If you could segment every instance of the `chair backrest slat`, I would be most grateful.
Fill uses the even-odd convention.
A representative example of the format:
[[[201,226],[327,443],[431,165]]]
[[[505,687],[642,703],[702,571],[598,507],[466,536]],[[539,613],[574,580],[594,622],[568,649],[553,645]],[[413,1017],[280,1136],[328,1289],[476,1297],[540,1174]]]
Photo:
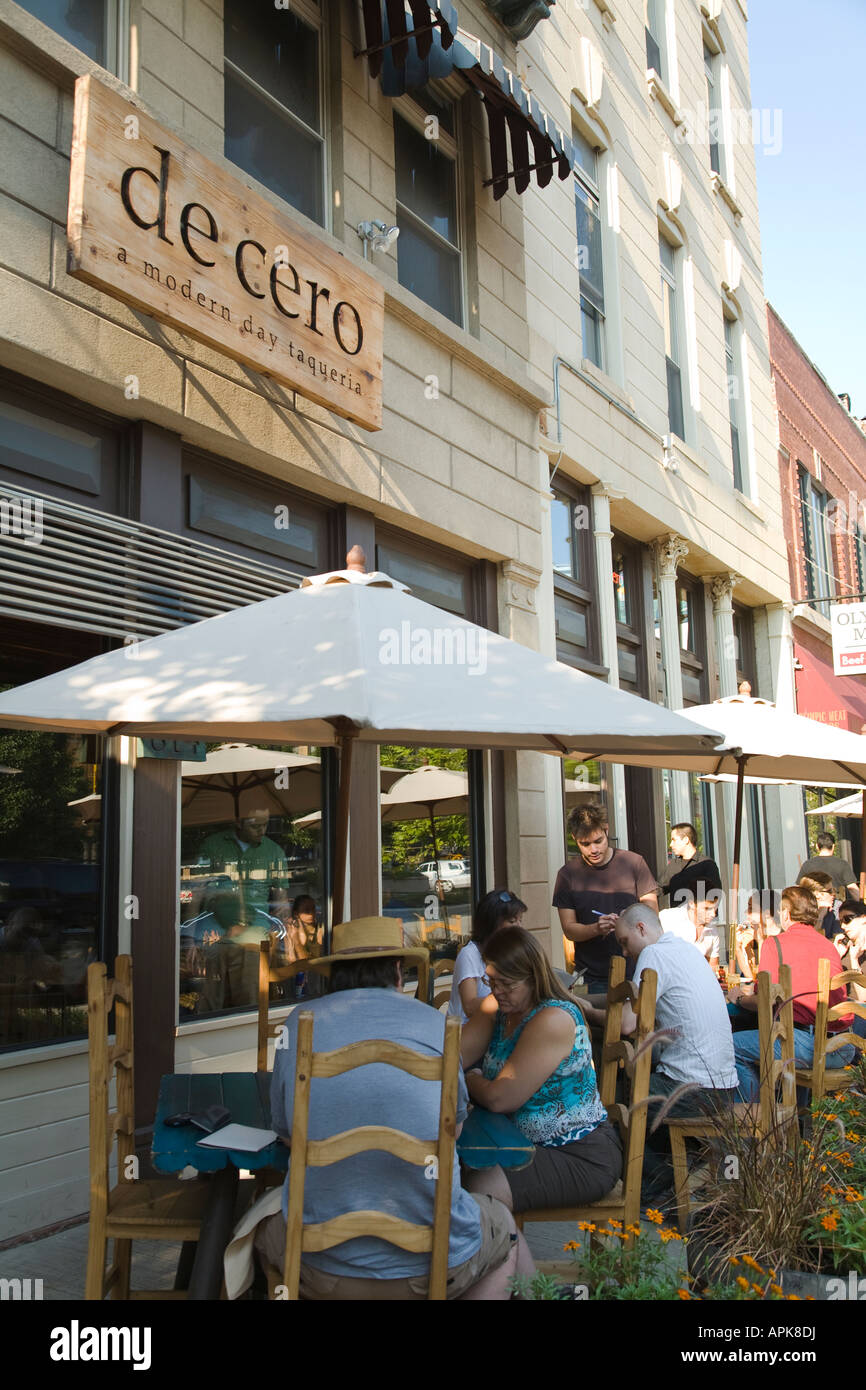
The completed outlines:
[[[637,1002],[637,1023],[634,1038],[634,1050],[631,1071],[631,1090],[623,1168],[624,1220],[626,1225],[639,1223],[642,1172],[648,1114],[647,1099],[649,1095],[652,1049],[647,1041],[654,1030],[658,973],[651,969],[642,970]]]
[[[326,1166],[368,1150],[377,1150],[389,1153],[415,1165],[423,1166],[430,1157],[430,1143],[416,1139],[402,1131],[382,1126],[361,1126],[320,1141],[307,1140],[307,1166]]]
[[[437,1056],[424,1057],[401,1045],[384,1040],[367,1040],[328,1052],[315,1054],[312,1074],[316,1077],[333,1077],[365,1065],[376,1063],[387,1063],[420,1079],[436,1081],[441,1079],[442,1058]]]
[[[376,1235],[408,1251],[415,1253],[425,1253],[431,1251],[433,1239],[432,1228],[411,1223],[387,1213],[375,1211],[356,1211],[343,1214],[326,1222],[304,1226],[304,1251],[317,1253],[352,1239],[370,1235],[374,1229]]]
[[[115,961],[115,978],[109,979],[105,962],[92,962],[87,971],[88,1020],[90,1189],[92,1220],[107,1214],[112,1144],[117,1140],[117,1182],[132,1181],[132,1166],[125,1161],[135,1154],[134,1053],[133,1020],[132,962],[130,956],[118,956]],[[109,1044],[109,1018],[113,1006],[115,1041]],[[110,1110],[109,1101],[112,1078],[116,1089],[115,1110]]]
[[[624,981],[625,969],[625,958],[618,955],[611,958],[609,970],[607,1004],[602,1044],[599,1092],[603,1104],[608,1108],[614,1103],[619,1066],[623,1058],[620,1037],[624,995],[621,988]]]
[[[786,1111],[793,1113],[796,1102],[796,1084],[794,1060],[794,1038],[793,991],[790,965],[783,963],[779,965],[779,983],[773,982],[767,970],[759,972],[757,979],[759,1050],[760,1055],[759,1072],[759,1111],[761,1132],[765,1135],[775,1134],[780,1126],[777,1096],[777,1087],[781,1086],[781,1102]],[[775,1056],[775,1042],[780,1041],[780,1057]]]

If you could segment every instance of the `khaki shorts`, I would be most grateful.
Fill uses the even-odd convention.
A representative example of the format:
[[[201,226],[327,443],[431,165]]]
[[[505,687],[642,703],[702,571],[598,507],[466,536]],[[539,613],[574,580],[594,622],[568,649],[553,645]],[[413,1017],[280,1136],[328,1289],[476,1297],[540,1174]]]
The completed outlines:
[[[517,1239],[516,1226],[512,1215],[502,1203],[487,1194],[469,1194],[479,1207],[481,1227],[481,1245],[476,1254],[462,1264],[449,1270],[446,1297],[450,1300],[459,1298],[484,1277],[501,1266],[508,1257]],[[394,1279],[337,1276],[312,1267],[302,1261],[300,1276],[300,1294],[302,1298],[318,1301],[422,1300],[428,1296],[428,1275]],[[286,1223],[282,1213],[277,1213],[261,1223],[256,1232],[255,1247],[264,1261],[282,1270],[285,1249]]]

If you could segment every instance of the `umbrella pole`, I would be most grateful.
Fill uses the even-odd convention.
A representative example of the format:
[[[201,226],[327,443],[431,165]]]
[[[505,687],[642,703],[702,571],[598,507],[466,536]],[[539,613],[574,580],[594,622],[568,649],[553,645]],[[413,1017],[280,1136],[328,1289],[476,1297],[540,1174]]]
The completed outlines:
[[[339,785],[337,809],[333,904],[333,917],[332,926],[345,920],[345,882],[348,847],[348,838],[352,759],[355,735],[353,732],[339,736],[340,763],[339,770]]]
[[[433,861],[435,866],[436,880],[433,882],[438,882],[439,876],[439,857],[435,825],[435,819],[432,802],[428,807],[430,822],[431,835],[433,850]],[[449,921],[447,908],[444,891],[442,892],[441,899],[442,916],[444,924],[447,930]]]
[[[732,968],[732,963],[735,959],[736,947],[736,930],[738,918],[738,909],[743,808],[745,765],[748,757],[741,755],[737,760],[737,782],[730,903],[728,933],[728,969]]]

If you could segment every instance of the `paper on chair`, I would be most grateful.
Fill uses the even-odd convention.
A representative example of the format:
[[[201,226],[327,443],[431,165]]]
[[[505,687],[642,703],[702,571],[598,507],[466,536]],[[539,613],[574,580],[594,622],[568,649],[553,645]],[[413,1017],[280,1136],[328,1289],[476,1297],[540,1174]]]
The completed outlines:
[[[231,1123],[197,1141],[197,1147],[209,1147],[230,1150],[237,1150],[250,1153],[257,1152],[276,1141],[277,1136],[274,1131],[235,1123]]]

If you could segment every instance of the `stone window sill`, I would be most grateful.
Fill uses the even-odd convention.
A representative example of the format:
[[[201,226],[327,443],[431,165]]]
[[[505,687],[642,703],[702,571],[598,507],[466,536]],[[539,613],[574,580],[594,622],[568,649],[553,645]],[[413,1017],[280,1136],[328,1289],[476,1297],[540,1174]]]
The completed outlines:
[[[711,183],[713,192],[725,202],[733,214],[737,223],[741,222],[743,214],[742,210],[722,178],[717,173],[711,172]]]
[[[653,99],[658,101],[672,121],[675,126],[679,127],[685,124],[685,119],[667,88],[662,81],[655,69],[647,69],[646,74],[649,95]]]

